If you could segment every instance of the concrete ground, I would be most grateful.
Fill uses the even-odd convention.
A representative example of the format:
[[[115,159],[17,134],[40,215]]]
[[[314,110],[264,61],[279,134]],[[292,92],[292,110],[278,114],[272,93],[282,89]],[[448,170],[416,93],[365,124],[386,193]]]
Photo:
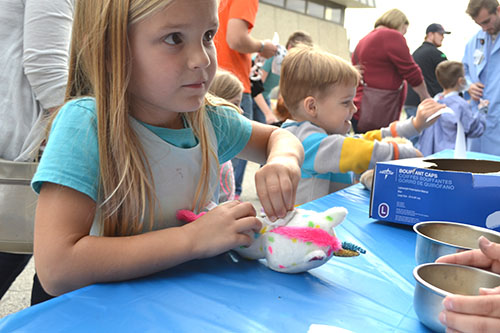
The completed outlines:
[[[30,306],[31,290],[34,272],[34,262],[32,258],[22,273],[17,278],[4,296],[0,301],[0,318],[1,318]],[[243,201],[249,201],[253,203],[257,211],[260,212],[261,207],[256,194],[254,184],[254,175],[260,165],[250,162],[248,162],[244,178],[242,195],[240,199]]]

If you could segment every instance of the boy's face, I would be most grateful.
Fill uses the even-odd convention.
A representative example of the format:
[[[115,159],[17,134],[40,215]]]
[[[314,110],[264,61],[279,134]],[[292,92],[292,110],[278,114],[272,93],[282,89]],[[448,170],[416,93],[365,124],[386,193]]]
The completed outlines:
[[[313,122],[318,126],[326,130],[328,134],[347,134],[351,127],[351,118],[357,110],[353,102],[354,97],[356,93],[356,87],[352,85],[331,85],[322,93],[320,97],[316,99],[317,103],[317,111],[316,116]]]

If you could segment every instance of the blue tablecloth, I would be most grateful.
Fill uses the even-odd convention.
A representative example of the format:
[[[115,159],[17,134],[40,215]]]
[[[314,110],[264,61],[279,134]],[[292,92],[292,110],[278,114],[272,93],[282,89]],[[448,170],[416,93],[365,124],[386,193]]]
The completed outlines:
[[[321,211],[333,206],[343,206],[349,210],[347,218],[335,231],[341,240],[354,243],[368,250],[366,254],[352,258],[334,257],[324,265],[306,273],[292,274],[277,273],[267,268],[264,261],[250,261],[239,258],[236,254],[228,253],[207,260],[193,261],[151,276],[126,282],[92,285],[18,312],[0,320],[0,332],[22,331],[27,332],[67,331],[76,332],[142,332],[147,331],[198,332],[307,332],[313,324],[326,325],[356,332],[424,332],[428,331],[419,321],[413,309],[414,280],[411,272],[415,266],[414,252],[416,237],[410,226],[375,221],[368,217],[369,192],[358,184],[306,204],[303,208]],[[480,158],[485,156],[471,154],[470,158]],[[449,157],[449,153],[437,157]]]

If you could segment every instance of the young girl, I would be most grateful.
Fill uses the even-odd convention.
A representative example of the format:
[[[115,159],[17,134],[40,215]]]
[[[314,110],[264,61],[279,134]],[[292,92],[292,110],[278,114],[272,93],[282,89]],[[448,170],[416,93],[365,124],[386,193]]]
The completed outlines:
[[[235,75],[230,72],[223,70],[218,70],[209,88],[210,93],[218,97],[222,98],[240,108],[240,105],[244,88],[243,85]],[[236,199],[235,198],[235,186],[234,169],[231,161],[230,160],[220,165],[219,180],[220,180],[219,195],[219,203]]]
[[[75,11],[69,79],[66,103],[53,120],[46,149],[32,184],[39,196],[35,222],[34,252],[37,272],[44,288],[49,294],[58,295],[93,283],[131,279],[160,271],[192,259],[210,257],[239,246],[248,246],[252,241],[249,235],[261,227],[252,204],[233,201],[217,207],[192,223],[184,225],[174,217],[178,209],[190,209],[198,212],[211,201],[218,181],[217,166],[237,155],[266,165],[255,175],[256,189],[267,215],[275,219],[284,215],[293,208],[303,154],[300,143],[290,134],[272,127],[248,121],[230,108],[214,105],[206,93],[216,71],[215,49],[212,39],[218,27],[217,0],[80,0]]]

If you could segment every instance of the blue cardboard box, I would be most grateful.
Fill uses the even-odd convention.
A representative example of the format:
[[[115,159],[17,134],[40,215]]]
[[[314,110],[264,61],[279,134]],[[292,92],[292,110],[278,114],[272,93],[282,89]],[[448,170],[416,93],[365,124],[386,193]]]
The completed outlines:
[[[465,223],[500,231],[500,162],[496,161],[469,159],[423,158],[415,158],[376,163],[370,203],[370,217],[380,220],[412,225],[422,221],[445,221]]]

